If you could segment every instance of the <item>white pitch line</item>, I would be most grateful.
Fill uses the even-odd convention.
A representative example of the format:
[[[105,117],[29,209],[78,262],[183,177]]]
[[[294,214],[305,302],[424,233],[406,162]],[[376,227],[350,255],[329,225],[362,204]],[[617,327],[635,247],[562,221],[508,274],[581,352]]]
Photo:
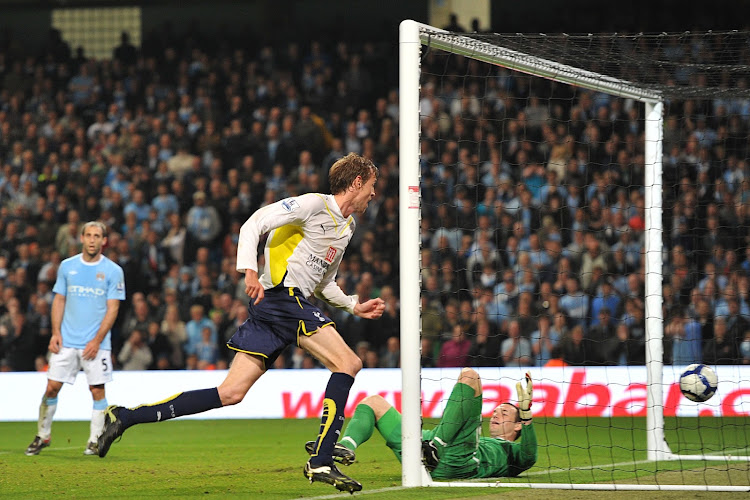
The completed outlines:
[[[572,471],[589,470],[600,468],[605,468],[620,467],[630,465],[636,465],[653,462],[649,460],[640,460],[636,461],[632,461],[615,463],[605,464],[597,464],[586,466],[559,468],[528,472],[523,473],[524,476],[529,475],[539,475],[561,473]]]
[[[599,468],[604,469],[610,468],[644,464],[654,462],[650,460],[639,460],[635,461],[631,461],[606,464],[598,464],[585,466],[561,468],[549,469],[523,473],[523,476],[551,475],[552,474],[566,473],[571,471],[590,470]],[[708,453],[705,455],[718,455],[722,454],[727,455],[729,452],[744,451],[748,448],[738,448],[734,449],[731,449]],[[661,462],[675,462],[667,460]]]
[[[390,487],[371,490],[365,490],[352,494],[358,496],[364,495],[380,493],[391,491],[402,490],[407,488],[401,486],[394,487]],[[338,493],[330,495],[320,496],[307,498],[309,500],[340,499],[342,498],[342,492],[338,492]]]
[[[45,448],[44,454],[53,453],[57,451],[71,450],[80,448],[81,450],[85,449],[85,446],[78,447],[80,446],[71,446],[69,447],[53,447]],[[0,455],[11,454],[17,453],[14,451],[0,451]],[[25,450],[19,450],[18,453],[23,453]]]
[[[527,472],[523,475],[539,475],[560,473],[564,473],[569,471],[588,470],[600,468],[605,469],[607,468],[620,467],[631,465],[637,465],[654,462],[650,460],[639,460],[637,461],[633,461],[596,465],[562,468],[550,469],[539,471]],[[719,452],[706,453],[706,455],[712,455],[727,454],[728,452],[743,451],[747,448],[739,448],[735,449],[723,450]],[[663,461],[666,462],[675,462],[673,461]]]
[[[648,460],[633,461],[575,467],[571,467],[563,469],[550,469],[538,471],[526,472],[523,477],[528,476],[548,475],[573,471],[588,470],[600,468],[603,469],[651,463],[654,461]],[[406,489],[404,486],[392,487],[371,490],[367,490],[356,493],[356,495],[364,495]],[[308,500],[341,499],[341,493],[316,497],[312,497]],[[714,454],[724,453],[732,451],[740,451],[746,448],[740,448],[738,449],[724,450],[721,452],[714,452]],[[429,486],[434,487],[441,487],[441,481],[433,481]],[[453,486],[461,487],[462,481],[454,481]],[[485,484],[490,487],[500,481]],[[467,487],[473,480],[466,480]],[[444,487],[450,487],[447,483]],[[514,483],[507,483],[511,485]]]

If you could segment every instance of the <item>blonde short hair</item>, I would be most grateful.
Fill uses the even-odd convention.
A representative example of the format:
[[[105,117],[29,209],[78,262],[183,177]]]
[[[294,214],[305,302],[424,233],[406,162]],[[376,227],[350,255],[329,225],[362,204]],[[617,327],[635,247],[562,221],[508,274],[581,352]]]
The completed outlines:
[[[363,183],[366,183],[373,174],[376,178],[378,174],[378,169],[371,160],[352,152],[336,161],[331,167],[329,171],[329,181],[331,192],[333,195],[345,192],[354,182],[357,177],[361,177]]]
[[[97,227],[101,229],[103,238],[107,236],[107,228],[105,224],[99,221],[89,221],[82,226],[81,231],[81,236],[83,236],[88,228],[93,227]]]

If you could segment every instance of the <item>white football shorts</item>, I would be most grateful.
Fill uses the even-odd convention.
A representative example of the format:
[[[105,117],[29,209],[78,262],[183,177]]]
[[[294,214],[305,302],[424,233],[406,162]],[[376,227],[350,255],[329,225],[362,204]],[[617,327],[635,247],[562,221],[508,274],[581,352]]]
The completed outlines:
[[[99,349],[94,359],[84,359],[83,356],[84,349],[79,349],[66,347],[62,347],[58,354],[53,353],[49,360],[49,367],[47,377],[51,380],[71,384],[75,382],[78,373],[82,368],[86,375],[88,385],[102,385],[112,380],[112,372],[111,351],[107,350]]]

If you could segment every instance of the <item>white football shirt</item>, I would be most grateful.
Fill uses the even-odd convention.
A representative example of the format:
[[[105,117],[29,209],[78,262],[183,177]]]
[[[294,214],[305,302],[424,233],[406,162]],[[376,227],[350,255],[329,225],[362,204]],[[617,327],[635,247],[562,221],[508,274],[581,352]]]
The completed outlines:
[[[236,270],[243,272],[247,269],[258,271],[257,254],[258,243],[262,234],[269,232],[264,251],[265,263],[263,272],[259,279],[265,290],[281,284],[285,287],[297,287],[307,298],[313,294],[333,306],[352,312],[359,298],[355,295],[346,295],[335,282],[336,273],[355,228],[354,217],[343,217],[333,195],[309,193],[297,197],[287,198],[266,206],[258,210],[243,224],[239,236]]]

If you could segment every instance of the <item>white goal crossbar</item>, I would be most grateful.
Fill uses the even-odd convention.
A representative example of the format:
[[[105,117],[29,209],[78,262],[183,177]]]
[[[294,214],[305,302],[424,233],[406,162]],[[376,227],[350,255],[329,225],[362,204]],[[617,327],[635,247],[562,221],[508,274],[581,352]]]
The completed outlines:
[[[646,278],[645,287],[647,391],[647,458],[651,461],[694,460],[750,460],[747,456],[680,455],[672,453],[664,437],[663,359],[662,274],[662,161],[663,99],[658,92],[640,87],[632,83],[502,47],[469,37],[452,34],[440,29],[407,19],[399,25],[399,78],[400,94],[399,159],[400,263],[402,402],[402,484],[406,487],[431,486],[493,486],[595,490],[686,490],[709,491],[749,491],[749,487],[692,485],[504,483],[433,482],[421,464],[420,319],[420,187],[419,157],[420,125],[420,57],[422,44],[506,68],[576,86],[644,102],[646,109],[645,132],[645,227]]]

